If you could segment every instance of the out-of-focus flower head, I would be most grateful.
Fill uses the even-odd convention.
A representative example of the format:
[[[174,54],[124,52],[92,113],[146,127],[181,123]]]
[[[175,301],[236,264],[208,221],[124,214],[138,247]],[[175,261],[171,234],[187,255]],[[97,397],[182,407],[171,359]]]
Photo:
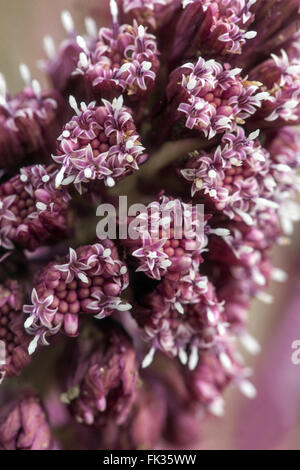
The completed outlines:
[[[71,230],[69,205],[70,197],[65,188],[59,189],[55,189],[55,178],[58,171],[52,166],[46,167],[42,165],[34,165],[34,166],[22,168],[19,174],[4,183],[0,187],[0,247],[10,250],[15,246],[32,250],[42,244],[49,243],[66,238],[70,235]]]
[[[36,80],[31,81],[30,72],[23,63],[20,68],[26,83],[26,88],[22,91],[13,96],[8,94],[4,77],[0,74],[0,168],[5,169],[13,170],[26,160],[30,162],[34,159],[41,162],[49,160],[51,150],[54,150],[55,139],[59,131],[61,110],[61,99],[59,94],[54,90],[42,92],[39,82]]]
[[[20,374],[24,368],[28,366],[30,359],[27,350],[30,340],[30,336],[25,333],[23,326],[24,320],[24,316],[22,312],[22,308],[24,301],[24,293],[20,284],[16,281],[7,280],[5,283],[0,285],[0,346],[1,350],[0,373],[0,381],[6,377],[12,377]]]
[[[127,418],[136,396],[138,375],[135,351],[129,338],[121,328],[116,325],[108,325],[98,331],[94,331],[87,337],[81,336],[71,352],[71,360],[68,365],[66,391],[61,398],[64,403],[68,404],[72,414],[78,422],[91,426],[103,427],[112,418],[117,425],[123,424]]]
[[[52,436],[45,412],[38,397],[34,394],[26,391],[19,396],[15,401],[10,402],[7,406],[2,408],[2,412],[0,418],[0,450],[53,450],[58,448]]]
[[[105,240],[93,245],[81,246],[75,250],[70,247],[69,254],[62,261],[62,265],[57,262],[52,262],[44,268],[36,276],[36,283],[31,295],[32,304],[24,306],[23,311],[29,315],[25,323],[25,328],[35,336],[29,347],[30,355],[40,342],[47,345],[47,335],[53,335],[62,330],[68,336],[78,336],[78,330],[79,316],[89,314],[101,319],[109,315],[114,311],[126,311],[132,307],[121,300],[120,294],[128,286],[128,270],[124,263],[119,260],[117,251],[112,241]]]
[[[103,181],[106,186],[111,187],[115,185],[118,180],[138,169],[140,164],[147,159],[133,120],[132,111],[127,107],[123,105],[123,97],[121,96],[111,103],[103,99],[103,106],[97,106],[95,102],[91,102],[88,106],[82,103],[79,109],[74,98],[70,96],[70,104],[77,113],[65,126],[61,135],[58,140],[57,155],[52,157],[61,167],[56,177],[56,186],[74,184],[78,191],[82,192],[84,186],[91,182]]]

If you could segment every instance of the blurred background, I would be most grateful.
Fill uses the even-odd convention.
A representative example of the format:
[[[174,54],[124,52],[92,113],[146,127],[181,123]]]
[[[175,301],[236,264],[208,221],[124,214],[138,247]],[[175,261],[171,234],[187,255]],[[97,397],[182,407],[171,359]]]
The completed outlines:
[[[296,228],[292,241],[287,239],[285,245],[274,251],[274,264],[288,273],[288,280],[284,283],[272,283],[267,292],[273,296],[272,304],[265,304],[258,300],[253,303],[250,319],[250,332],[261,344],[261,354],[253,358],[243,352],[246,363],[253,368],[253,381],[258,391],[257,398],[250,402],[237,392],[229,390],[226,394],[226,415],[222,418],[210,418],[203,426],[203,439],[199,444],[199,448],[210,449],[266,449],[270,448],[287,449],[300,449],[300,365],[293,365],[291,360],[293,340],[300,340],[300,266],[299,245],[300,227]],[[45,87],[47,82],[38,66],[38,61],[44,58],[42,42],[45,34],[53,36],[57,45],[65,35],[60,22],[60,11],[67,8],[72,13],[78,32],[83,31],[83,21],[85,16],[97,14],[97,21],[99,25],[107,22],[107,0],[5,0],[0,0],[0,71],[5,75],[11,94],[23,87],[18,68],[21,61],[30,67],[33,77],[38,78]]]

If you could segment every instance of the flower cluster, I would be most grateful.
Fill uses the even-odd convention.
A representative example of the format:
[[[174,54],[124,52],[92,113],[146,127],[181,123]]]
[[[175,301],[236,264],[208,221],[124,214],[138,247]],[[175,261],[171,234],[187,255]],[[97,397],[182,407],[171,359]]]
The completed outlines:
[[[75,116],[66,124],[61,135],[58,140],[57,156],[52,157],[61,167],[56,177],[56,186],[74,184],[79,192],[83,192],[83,186],[91,182],[103,181],[106,186],[111,187],[115,185],[118,180],[138,169],[138,165],[146,160],[147,156],[143,154],[144,148],[141,143],[133,119],[131,110],[123,104],[123,99],[121,95],[111,103],[103,99],[103,106],[97,106],[95,102],[91,102],[88,106],[82,103],[79,109],[74,98],[70,96],[70,103],[76,112]]]
[[[49,151],[54,150],[55,141],[61,122],[61,99],[59,94],[54,90],[42,92],[39,82],[34,79],[31,84],[30,74],[26,66],[22,64],[21,71],[25,76],[27,83],[26,88],[22,91],[13,96],[8,94],[5,81],[2,75],[0,75],[0,168],[5,169],[12,170],[26,160],[27,162],[33,159],[42,162],[49,159]]]
[[[46,167],[42,165],[34,165],[34,166],[22,168],[18,174],[0,186],[0,247],[5,249],[12,250],[15,246],[32,250],[42,244],[54,242],[66,238],[70,235],[70,215],[69,206],[70,196],[64,189],[60,190],[55,188],[55,178],[58,171],[52,166]]]
[[[299,191],[300,133],[296,126],[300,121],[300,36],[298,30],[300,0],[106,0],[105,4],[112,17],[112,26],[98,28],[91,18],[85,19],[86,33],[78,34],[70,14],[64,11],[60,17],[68,36],[57,50],[49,35],[44,42],[48,58],[42,65],[55,89],[44,92],[23,63],[20,68],[26,87],[14,96],[8,95],[4,79],[0,75],[0,355],[1,407],[15,385],[9,378],[20,374],[16,385],[29,381],[35,383],[49,411],[49,420],[35,393],[21,392],[0,417],[0,449],[56,449],[49,425],[74,429],[69,442],[58,443],[60,447],[107,449],[136,449],[169,446],[185,447],[196,443],[199,437],[199,421],[209,413],[222,416],[224,405],[223,392],[232,384],[250,399],[257,395],[239,351],[239,343],[251,353],[258,354],[261,345],[248,333],[248,320],[252,299],[272,303],[272,296],[265,291],[272,281],[285,281],[286,273],[273,266],[271,251],[275,245],[286,244],[300,215],[296,198]],[[133,205],[124,213],[117,199],[123,193]],[[101,215],[95,240],[95,215]],[[51,348],[37,348],[51,342]]]
[[[121,301],[120,294],[128,286],[128,271],[124,263],[119,260],[117,251],[112,241],[106,240],[101,243],[81,247],[76,250],[70,248],[68,256],[63,260],[63,264],[52,262],[37,274],[35,286],[31,295],[32,305],[24,305],[24,312],[30,315],[25,322],[26,329],[35,336],[30,345],[29,350],[32,355],[39,342],[47,344],[47,335],[54,335],[62,329],[67,336],[78,336],[79,315],[85,315],[89,314],[101,319],[109,315],[114,311],[126,311],[131,308],[130,304]]]
[[[233,131],[237,124],[243,124],[245,119],[252,115],[262,106],[262,102],[269,99],[269,93],[265,91],[259,91],[260,82],[243,80],[240,75],[241,68],[233,68],[228,64],[221,64],[213,59],[205,60],[201,57],[195,62],[187,63],[176,69],[171,73],[167,87],[167,95],[170,108],[174,114],[174,120],[185,119],[185,128],[200,131],[209,139],[220,133]]]

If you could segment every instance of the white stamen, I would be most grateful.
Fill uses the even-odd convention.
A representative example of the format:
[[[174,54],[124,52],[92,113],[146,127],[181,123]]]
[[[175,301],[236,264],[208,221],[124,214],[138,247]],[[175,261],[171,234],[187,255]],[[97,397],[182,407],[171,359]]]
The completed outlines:
[[[33,80],[32,83],[32,88],[37,98],[40,98],[41,96],[41,88],[40,84],[37,80]]]
[[[241,343],[248,352],[253,355],[257,355],[260,353],[261,349],[260,345],[257,340],[248,333],[244,333],[240,338],[240,341]]]
[[[80,272],[78,274],[78,278],[84,283],[88,284],[89,281],[87,277],[84,273]]]
[[[84,68],[88,67],[89,65],[89,61],[87,56],[85,52],[81,52],[79,55],[79,59],[78,66]]]
[[[195,369],[197,365],[199,360],[198,349],[196,346],[193,346],[192,349],[189,359],[188,363],[188,367],[191,371]]]
[[[128,303],[121,303],[115,307],[116,309],[116,310],[124,312],[132,309],[132,305]]]
[[[35,352],[36,349],[38,344],[39,336],[35,336],[33,340],[30,343],[28,347],[28,354],[31,355]]]
[[[46,183],[49,182],[50,178],[49,175],[43,175],[42,178],[42,182]]]
[[[142,363],[142,368],[146,368],[152,363],[155,353],[155,348],[151,348],[150,350],[145,357]]]
[[[226,237],[230,235],[230,230],[228,229],[222,228],[219,228],[215,229],[211,229],[210,232],[211,233],[221,237]]]
[[[188,358],[186,351],[182,348],[180,348],[178,354],[179,359],[182,364],[185,365],[187,364]]]
[[[250,399],[254,399],[257,395],[257,393],[256,389],[253,384],[249,381],[247,380],[243,380],[243,381],[239,383],[239,388],[242,393],[248,398]]]
[[[259,136],[260,132],[260,131],[258,128],[257,130],[249,134],[249,140],[254,140]]]
[[[118,21],[118,6],[115,0],[110,0],[110,9],[112,17],[114,23],[117,23]]]
[[[55,187],[58,188],[59,188],[64,178],[64,175],[65,169],[63,166],[57,174],[55,180]]]
[[[104,250],[103,253],[103,257],[106,258],[104,257],[109,257],[111,254],[111,249],[108,248]]]
[[[271,274],[272,279],[277,282],[285,282],[288,278],[288,277],[287,273],[279,268],[274,268]]]
[[[85,53],[89,54],[89,50],[87,46],[87,44],[85,40],[82,36],[78,35],[76,38],[76,41],[78,45]]]
[[[70,132],[68,130],[64,130],[62,133],[62,136],[65,138],[69,138],[70,136]]]
[[[44,37],[43,42],[44,49],[49,59],[52,60],[55,58],[56,54],[56,49],[54,41],[52,37],[48,35]]]
[[[69,98],[69,103],[71,107],[76,113],[78,116],[82,113],[81,112],[78,107],[76,100],[71,94]]]
[[[34,321],[34,315],[33,315],[29,317],[28,317],[25,322],[24,324],[24,328],[26,329],[30,328]]]
[[[118,111],[122,108],[124,100],[123,101],[123,97],[121,94],[118,98],[114,98],[114,99],[112,103],[112,108],[117,111]]]
[[[181,304],[179,303],[181,302],[175,302],[174,307],[175,305],[176,310],[181,314],[184,314],[184,310]]]
[[[113,178],[112,177],[108,177],[106,180],[106,183],[108,187],[113,187],[115,186],[115,182]]]
[[[220,397],[221,398],[217,398],[214,402],[210,404],[208,408],[210,412],[214,415],[218,417],[220,417],[224,415],[224,404],[225,406],[224,400]]]
[[[65,10],[61,12],[61,20],[63,27],[68,34],[71,34],[73,31],[74,33],[74,23],[71,15],[69,11]]]
[[[5,99],[6,97],[7,91],[7,87],[5,78],[3,74],[1,72],[0,74],[0,95],[4,97]]]
[[[36,203],[36,208],[41,211],[45,211],[47,209],[47,205],[39,201],[39,202]]]
[[[22,63],[19,65],[19,69],[21,77],[23,80],[26,86],[29,86],[31,81],[31,74],[29,69],[26,64]]]
[[[85,168],[84,171],[84,176],[88,179],[90,179],[92,176],[92,172],[91,168]]]
[[[138,28],[138,35],[141,40],[145,35],[145,29],[143,25],[140,25]]]
[[[209,169],[208,176],[211,178],[215,178],[217,175],[216,171],[212,169],[210,171]]]
[[[147,71],[151,69],[152,65],[152,63],[148,61],[144,61],[142,64],[142,67],[143,71]]]
[[[85,25],[87,33],[91,38],[96,38],[97,36],[98,31],[96,23],[93,18],[89,17],[86,17],[85,20]]]
[[[226,371],[231,372],[232,370],[232,362],[230,358],[225,352],[221,352],[219,356],[219,358],[220,362]]]
[[[261,291],[256,294],[256,298],[266,304],[272,304],[274,301],[274,297],[266,292]]]
[[[247,39],[251,39],[257,36],[257,32],[255,31],[249,31],[245,33],[244,36]]]
[[[127,273],[127,267],[126,266],[122,266],[120,270],[120,274],[123,275]]]
[[[21,174],[20,176],[20,180],[25,183],[26,182],[28,181],[28,178],[26,174]]]

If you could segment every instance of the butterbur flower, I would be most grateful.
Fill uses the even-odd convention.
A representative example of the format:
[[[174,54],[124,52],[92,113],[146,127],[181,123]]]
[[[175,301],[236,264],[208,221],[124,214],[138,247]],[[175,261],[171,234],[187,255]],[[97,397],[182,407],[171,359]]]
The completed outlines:
[[[127,17],[131,20],[137,20],[138,24],[141,24],[155,30],[162,28],[170,19],[175,11],[180,7],[181,0],[119,0],[118,2],[121,10],[127,19]]]
[[[213,59],[205,60],[201,57],[194,63],[187,63],[176,69],[171,73],[167,87],[167,95],[169,103],[169,111],[173,113],[172,123],[180,119],[183,120],[187,129],[200,131],[209,139],[220,133],[231,132],[236,128],[236,123],[241,124],[259,108],[264,100],[269,99],[269,92],[259,90],[260,83],[243,80],[240,75],[241,68],[231,68],[229,64],[221,64]]]
[[[30,341],[30,336],[26,334],[23,328],[24,316],[22,312],[22,308],[24,301],[24,293],[21,287],[17,281],[7,280],[5,283],[0,285],[0,337],[1,351],[0,374],[0,381],[7,377],[19,375],[22,371],[30,362],[30,358],[27,351],[28,345]]]
[[[223,335],[226,329],[225,320],[223,313],[224,307],[217,299],[214,287],[208,280],[198,279],[198,283],[194,283],[197,290],[194,294],[195,298],[190,302],[183,298],[184,286],[180,285],[181,289],[177,289],[177,281],[172,284],[163,280],[156,289],[141,300],[141,305],[133,310],[133,315],[142,331],[145,338],[150,344],[150,348],[143,362],[143,367],[147,367],[152,362],[156,349],[161,350],[170,357],[178,357],[183,364],[188,366],[191,370],[195,368],[198,362],[199,350],[212,347],[220,335]]]
[[[161,279],[162,276],[168,276],[172,278],[177,278],[187,273],[194,263],[199,263],[202,259],[201,254],[205,249],[207,238],[205,232],[205,218],[200,209],[188,204],[183,203],[181,200],[170,198],[166,196],[161,196],[159,201],[155,201],[149,204],[147,208],[147,212],[139,214],[134,221],[130,220],[130,224],[134,224],[136,228],[135,240],[130,239],[122,242],[130,248],[130,252],[133,258],[138,264],[137,271],[143,272],[148,276],[154,279]]]
[[[128,270],[124,263],[120,262],[114,243],[105,239],[102,243],[80,247],[76,250],[70,248],[69,255],[61,263],[53,262],[48,265],[37,274],[36,281],[31,298],[32,304],[24,306],[23,311],[29,315],[25,323],[25,328],[35,336],[28,349],[31,355],[39,342],[47,345],[47,335],[54,335],[61,330],[68,336],[77,336],[78,330],[79,316],[88,314],[100,319],[109,315],[114,311],[128,311],[132,306],[121,300],[120,294],[128,286]]]
[[[113,22],[112,28],[100,28],[97,40],[90,48],[83,37],[79,36],[77,41],[81,49],[77,68],[75,73],[82,75],[85,81],[97,95],[111,97],[124,93],[136,97],[142,97],[148,94],[153,88],[159,66],[158,54],[156,40],[155,36],[148,33],[143,25],[138,25],[135,20],[132,25],[123,24],[121,26],[118,21],[118,8],[116,2],[112,0],[111,7]]]
[[[1,74],[0,81],[0,168],[12,170],[26,160],[30,163],[33,158],[43,163],[49,160],[49,152],[54,149],[56,136],[59,131],[61,106],[60,96],[56,91],[52,90],[42,92],[40,85],[35,79],[31,82],[29,70],[22,63],[21,70],[27,84],[26,88],[22,91],[12,97],[7,93],[5,81]]]
[[[177,25],[176,34],[176,38],[173,45],[173,59],[177,59],[194,56],[199,49],[204,56],[223,56],[241,54],[244,44],[255,37],[257,33],[249,27],[255,18],[252,8],[257,0],[240,0],[242,1],[231,0],[227,1],[219,0],[212,2],[205,0],[182,0],[183,10]]]
[[[111,187],[115,185],[118,180],[138,169],[140,164],[146,160],[147,156],[143,153],[144,149],[142,145],[134,123],[131,110],[123,105],[123,99],[121,95],[111,103],[103,99],[103,106],[97,106],[95,101],[86,106],[83,102],[79,110],[74,98],[70,96],[70,104],[77,113],[66,126],[58,140],[57,156],[53,156],[54,161],[61,166],[56,178],[56,186],[73,184],[80,193],[88,183],[103,181],[106,186]]]
[[[24,248],[32,250],[42,244],[58,241],[70,235],[71,231],[71,221],[69,205],[70,197],[65,189],[55,189],[55,178],[57,171],[53,166],[46,167],[42,165],[34,165],[34,166],[22,168],[19,174],[4,183],[0,187],[0,247],[10,250],[16,247]]]
[[[2,409],[2,413],[0,417],[0,450],[52,450],[57,449],[57,447],[51,433],[46,414],[37,396],[28,392],[23,392],[25,393]]]
[[[109,419],[113,419],[117,425],[123,424],[127,418],[135,398],[138,376],[135,352],[130,340],[120,327],[110,325],[92,333],[90,337],[80,338],[75,347],[71,352],[71,363],[68,369],[66,391],[61,395],[61,400],[68,405],[72,414],[78,422],[91,426],[103,427]]]

